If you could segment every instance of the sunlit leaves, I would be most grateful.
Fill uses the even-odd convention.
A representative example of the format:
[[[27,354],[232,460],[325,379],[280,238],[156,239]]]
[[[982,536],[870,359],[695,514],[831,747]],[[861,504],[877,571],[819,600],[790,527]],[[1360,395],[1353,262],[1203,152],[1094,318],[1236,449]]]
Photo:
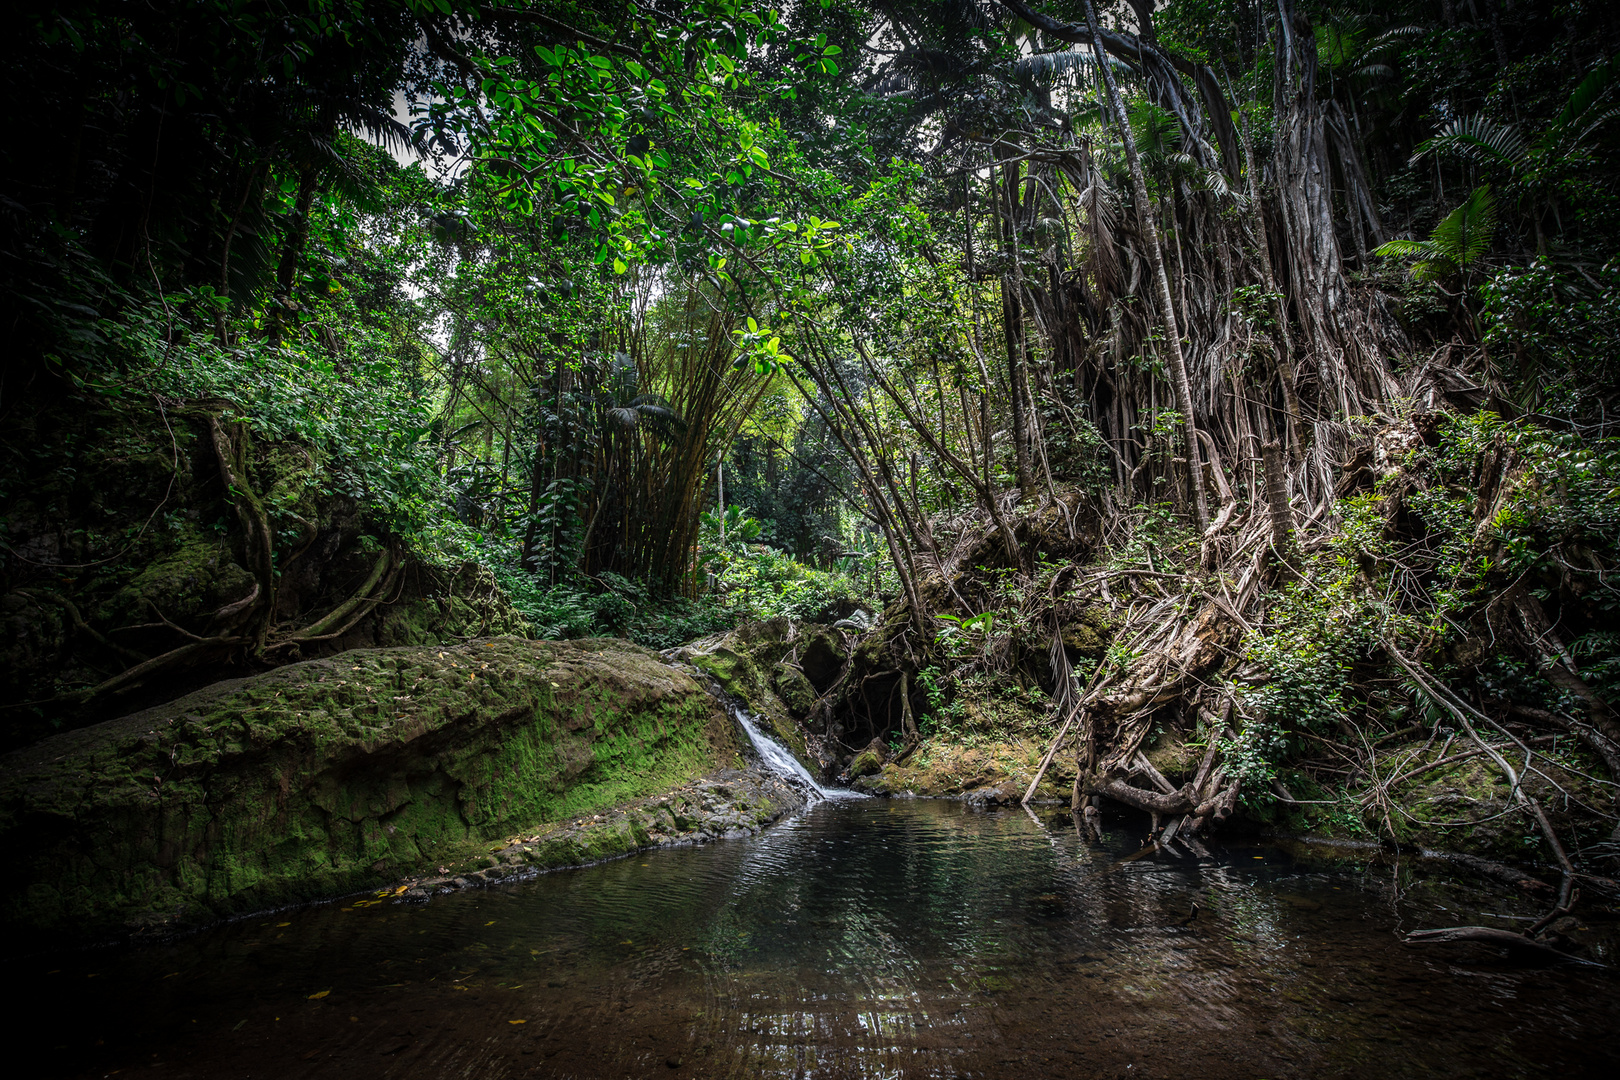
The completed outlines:
[[[744,62],[753,50],[783,46],[786,31],[776,10],[730,0],[707,0],[684,9],[678,20],[648,17],[630,28],[619,51],[563,41],[532,46],[522,55],[472,55],[479,76],[475,95],[450,80],[438,88],[441,100],[424,109],[419,125],[464,141],[474,166],[498,181],[497,195],[514,212],[575,220],[599,236],[597,261],[622,274],[639,261],[669,259],[685,249],[755,244],[766,240],[763,232],[733,230],[721,238],[715,231],[745,202],[772,198],[759,179],[772,169],[773,138],[752,111],[753,102],[791,92],[794,81],[836,74],[838,49],[821,37],[792,44],[787,51],[802,61],[769,76],[754,75]]]

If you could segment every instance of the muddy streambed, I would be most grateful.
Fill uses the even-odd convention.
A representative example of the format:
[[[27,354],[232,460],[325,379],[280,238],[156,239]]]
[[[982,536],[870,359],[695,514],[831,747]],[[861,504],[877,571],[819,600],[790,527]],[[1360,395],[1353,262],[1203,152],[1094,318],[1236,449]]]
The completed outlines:
[[[442,896],[425,905],[340,902],[231,923],[169,944],[27,956],[4,962],[14,1043],[36,1046],[55,1075],[145,1077],[1050,1077],[1620,1076],[1613,1029],[1620,1012],[1620,979],[1592,971],[1517,966],[1482,946],[1403,946],[1400,931],[1479,920],[1505,926],[1534,912],[1502,894],[1414,883],[1398,865],[1321,862],[1300,851],[1249,845],[1135,858],[1147,821],[1113,819],[1103,848],[1085,848],[1061,821],[934,801],[827,801],[755,838],[659,852],[501,887]]]

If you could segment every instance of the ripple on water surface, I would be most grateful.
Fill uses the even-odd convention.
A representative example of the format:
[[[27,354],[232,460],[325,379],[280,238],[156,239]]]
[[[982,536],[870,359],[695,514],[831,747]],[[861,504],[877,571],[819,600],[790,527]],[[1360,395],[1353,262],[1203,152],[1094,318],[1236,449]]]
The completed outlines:
[[[1616,1075],[1610,1033],[1620,995],[1604,975],[1507,967],[1485,952],[1430,952],[1399,945],[1395,930],[1450,917],[1387,887],[1389,868],[1331,870],[1264,847],[1130,858],[1142,839],[1129,819],[1114,821],[1108,844],[1093,849],[1021,812],[978,813],[956,804],[868,800],[828,802],[751,840],[663,851],[500,888],[440,897],[428,905],[341,903],[243,920],[171,944],[10,961],[6,974],[28,999],[11,1017],[30,1044],[48,1047],[57,1074],[183,1077],[560,1077],[1487,1076]]]

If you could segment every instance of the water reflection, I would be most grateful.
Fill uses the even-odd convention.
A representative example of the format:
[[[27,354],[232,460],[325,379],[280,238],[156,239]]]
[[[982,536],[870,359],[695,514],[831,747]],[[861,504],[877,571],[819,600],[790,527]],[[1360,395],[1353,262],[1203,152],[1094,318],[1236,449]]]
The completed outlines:
[[[1266,847],[1130,857],[1142,841],[1132,819],[1116,820],[1101,850],[1019,812],[981,813],[950,803],[828,801],[754,839],[660,852],[500,889],[443,897],[424,907],[334,905],[243,921],[166,946],[11,961],[5,974],[32,996],[13,1019],[52,1049],[57,1074],[139,1076],[553,1076],[562,1077],[1127,1076],[1610,1075],[1616,1062],[1606,1040],[1618,995],[1601,974],[1511,969],[1484,952],[1424,952],[1397,943],[1399,921],[1448,921],[1421,888],[1392,904],[1383,867],[1327,868]]]

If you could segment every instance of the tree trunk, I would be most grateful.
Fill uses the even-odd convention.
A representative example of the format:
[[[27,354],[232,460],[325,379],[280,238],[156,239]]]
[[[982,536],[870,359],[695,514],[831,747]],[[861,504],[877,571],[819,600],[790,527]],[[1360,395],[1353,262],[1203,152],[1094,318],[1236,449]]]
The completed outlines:
[[[1286,304],[1279,287],[1270,255],[1268,231],[1266,227],[1247,111],[1241,114],[1241,135],[1247,191],[1249,198],[1249,217],[1273,317],[1277,323],[1278,343],[1277,371],[1284,401],[1287,440],[1286,447],[1289,459],[1296,460],[1303,452],[1301,429],[1303,420],[1296,389],[1296,374],[1293,362],[1294,347]]]
[[[1262,454],[1266,499],[1269,513],[1272,547],[1280,567],[1279,579],[1292,580],[1299,571],[1292,516],[1289,506],[1286,470],[1282,448],[1276,440],[1263,443]]]
[[[268,335],[269,343],[273,346],[279,345],[288,319],[294,307],[293,298],[297,272],[309,234],[309,216],[317,189],[315,168],[307,168],[300,173],[300,185],[292,227],[284,241],[277,271],[277,282]]]
[[[1009,267],[1001,276],[1001,292],[1003,311],[1003,326],[1008,366],[1017,486],[1027,497],[1034,489],[1025,400],[1026,396],[1022,338],[1022,308],[1019,293],[1010,277],[1019,257],[1018,232],[1016,218],[1017,196],[1017,164],[1003,166],[1002,190],[997,196],[998,216],[1005,251],[1009,259]]]
[[[1120,128],[1132,182],[1133,194],[1156,282],[1159,303],[1166,330],[1166,352],[1178,408],[1181,412],[1186,454],[1190,471],[1194,511],[1199,533],[1203,534],[1209,528],[1209,514],[1203,472],[1202,457],[1186,368],[1181,347],[1181,337],[1150,198],[1136,145],[1114,76],[1105,62],[1100,67],[1105,83],[1110,107]],[[1094,40],[1100,41],[1099,26],[1092,0],[1085,0],[1084,7],[1087,23]],[[1102,47],[1096,46],[1098,57],[1104,56]]]

